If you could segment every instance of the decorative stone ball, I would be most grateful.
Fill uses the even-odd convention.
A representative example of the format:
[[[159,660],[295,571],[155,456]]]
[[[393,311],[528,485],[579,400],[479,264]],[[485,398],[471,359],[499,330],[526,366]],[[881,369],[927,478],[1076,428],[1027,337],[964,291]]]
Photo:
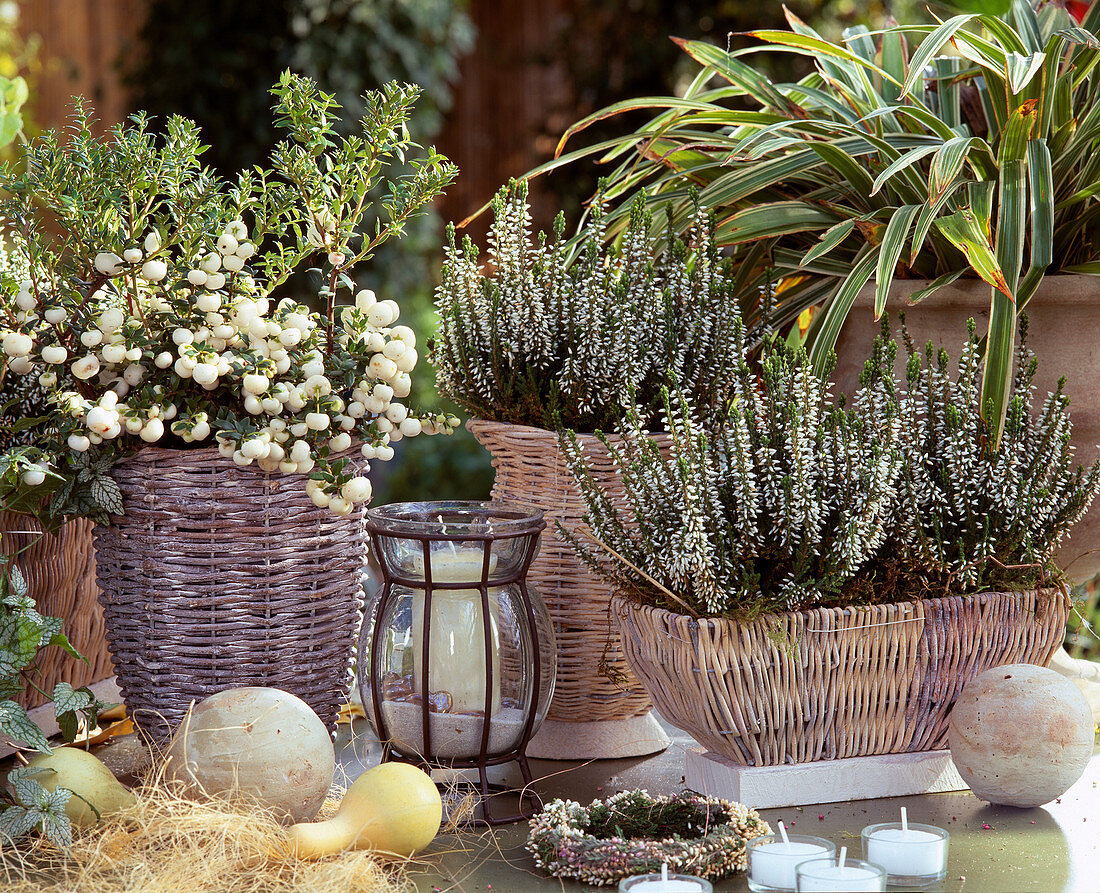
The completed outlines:
[[[1085,696],[1072,681],[1051,670],[1030,664],[1013,664],[987,670],[966,685],[950,716],[949,742],[953,760],[961,776],[977,797],[992,803],[1026,808],[1046,804],[1061,795],[1081,776],[1093,752],[1094,734],[1091,711]]]
[[[310,707],[298,697],[275,688],[243,687],[223,690],[194,706],[175,734],[166,754],[165,779],[183,782],[189,792],[218,796],[238,795],[266,806],[283,821],[298,822],[313,820],[324,801],[334,778],[335,760],[333,744],[327,728]]]

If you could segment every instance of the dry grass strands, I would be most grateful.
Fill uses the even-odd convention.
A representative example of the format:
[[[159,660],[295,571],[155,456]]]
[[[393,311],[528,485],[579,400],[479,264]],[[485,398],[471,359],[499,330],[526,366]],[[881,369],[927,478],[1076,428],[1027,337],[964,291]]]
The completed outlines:
[[[0,888],[7,893],[246,893],[410,893],[413,888],[403,874],[404,860],[384,861],[368,851],[349,851],[321,861],[307,862],[292,858],[286,845],[286,832],[265,809],[234,801],[189,799],[181,796],[169,785],[156,785],[139,790],[137,805],[95,828],[77,834],[71,849],[67,853],[38,838],[21,851],[11,847],[0,848]],[[335,809],[334,801],[321,814]]]

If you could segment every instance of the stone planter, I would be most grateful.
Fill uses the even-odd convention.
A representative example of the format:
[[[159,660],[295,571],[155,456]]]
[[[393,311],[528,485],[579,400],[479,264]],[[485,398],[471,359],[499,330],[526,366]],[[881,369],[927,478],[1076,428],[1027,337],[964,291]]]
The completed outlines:
[[[1070,398],[1073,427],[1072,441],[1082,464],[1094,462],[1100,451],[1100,277],[1053,275],[1046,278],[1025,309],[1030,321],[1028,343],[1039,359],[1036,383],[1040,399],[1054,389],[1060,377],[1067,377],[1065,392]],[[908,296],[930,284],[923,280],[894,280],[886,305],[895,330],[897,312],[906,311],[906,323],[916,344],[930,341],[947,349],[955,361],[966,338],[966,320],[974,317],[979,332],[984,332],[988,323],[991,295],[990,285],[976,279],[955,281],[914,307],[906,306]],[[873,317],[874,289],[872,284],[859,293],[837,344],[838,364],[833,377],[842,391],[852,392],[880,325]],[[1096,502],[1063,545],[1056,559],[1073,581],[1084,582],[1100,574],[1100,501]],[[897,374],[904,376],[905,350],[899,351]]]

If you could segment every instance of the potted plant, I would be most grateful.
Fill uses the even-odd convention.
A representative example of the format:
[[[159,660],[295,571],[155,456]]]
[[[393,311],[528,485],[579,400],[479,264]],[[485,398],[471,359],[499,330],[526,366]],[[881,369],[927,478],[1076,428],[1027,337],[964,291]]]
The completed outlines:
[[[351,272],[452,180],[456,169],[433,151],[389,184],[381,203],[385,223],[365,238],[356,234],[368,189],[409,141],[403,126],[418,90],[392,84],[369,96],[360,134],[339,138],[333,128],[339,107],[308,80],[286,73],[274,88],[276,121],[286,134],[267,167],[244,171],[234,183],[223,182],[202,166],[199,129],[182,118],[169,119],[163,139],[155,137],[141,114],[97,138],[88,109],[78,101],[66,139],[50,132],[28,145],[23,169],[4,176],[3,238],[29,271],[23,279],[5,277],[0,312],[4,375],[37,383],[47,400],[41,416],[23,421],[34,440],[7,452],[0,468],[0,493],[6,509],[34,515],[48,530],[75,516],[95,520],[98,576],[113,659],[123,695],[141,727],[156,738],[166,734],[194,700],[229,685],[275,685],[302,696],[330,724],[347,689],[364,554],[363,510],[371,494],[367,462],[388,459],[400,437],[451,429],[447,418],[411,413],[404,404],[417,356],[413,331],[397,323],[398,305],[356,288]],[[315,258],[320,313],[277,291],[289,276]]]
[[[904,387],[894,381],[895,344],[879,340],[850,404],[834,402],[805,352],[779,344],[765,352],[759,377],[746,361],[737,372],[730,411],[706,426],[688,396],[673,389],[664,409],[672,447],[665,457],[643,436],[640,418],[630,413],[620,442],[607,445],[626,498],[618,505],[592,476],[580,445],[567,436],[562,443],[587,505],[587,525],[566,533],[583,559],[617,585],[614,608],[627,658],[664,716],[717,753],[743,765],[766,765],[943,748],[951,706],[966,682],[988,667],[1020,661],[1045,665],[1062,641],[1068,601],[1053,551],[1100,490],[1100,462],[1086,470],[1074,465],[1066,397],[1058,390],[1032,415],[1034,358],[1020,349],[1003,436],[996,445],[980,412],[980,342],[972,327],[954,375],[945,352],[908,350]]]
[[[656,109],[658,115],[631,134],[560,157],[547,168],[597,153],[619,162],[607,179],[628,196],[636,187],[656,204],[672,203],[674,229],[686,228],[694,211],[685,197],[689,185],[717,216],[716,240],[760,269],[772,263],[787,280],[778,300],[778,325],[816,307],[806,338],[815,369],[821,373],[835,344],[840,347],[836,378],[844,388],[854,384],[884,310],[917,303],[909,321],[915,337],[939,341],[974,317],[986,331],[988,348],[982,379],[984,415],[999,438],[1007,410],[1017,316],[1026,308],[1031,317],[1033,346],[1041,356],[1064,358],[1040,371],[1039,388],[1052,389],[1065,368],[1095,370],[1090,333],[1100,322],[1096,273],[1100,271],[1100,175],[1092,161],[1100,79],[1093,63],[1100,44],[1100,5],[1094,4],[1079,24],[1060,4],[1014,0],[1005,16],[965,13],[931,25],[888,28],[877,36],[862,28],[848,29],[842,42],[828,41],[788,11],[789,31],[751,31],[752,46],[729,51],[701,42],[679,41],[701,68],[684,96],[628,101],[596,113],[570,128],[561,144],[590,123],[633,108]],[[1100,440],[1100,374],[1075,375],[1076,443],[1090,461]],[[796,83],[775,82],[752,66],[753,59],[766,52],[794,53],[812,59],[814,70]],[[1100,511],[1082,523],[1069,559],[1100,547]],[[1076,580],[1100,573],[1100,551],[1092,551],[1066,567]],[[626,204],[609,214],[609,232],[625,226]]]
[[[658,421],[659,392],[668,368],[689,382],[698,405],[719,408],[726,402],[726,373],[736,349],[726,307],[737,298],[742,283],[720,262],[705,215],[699,217],[689,237],[654,255],[648,246],[649,215],[639,206],[619,248],[604,248],[604,222],[598,205],[578,239],[564,240],[565,218],[559,217],[553,232],[532,239],[524,184],[503,188],[494,200],[488,273],[471,243],[456,245],[452,228],[437,298],[441,326],[431,348],[440,392],[470,412],[469,429],[491,451],[496,472],[493,497],[534,504],[551,520],[578,520],[583,508],[558,448],[556,430],[561,424],[577,429],[600,475],[608,460],[593,432],[617,426],[626,406],[637,404],[646,423]],[[559,654],[557,684],[548,719],[527,751],[533,755],[566,759],[636,755],[663,749],[669,741],[650,714],[651,704],[641,685],[631,677],[611,630],[608,587],[579,564],[568,546],[548,529],[529,575],[546,602],[554,622]]]

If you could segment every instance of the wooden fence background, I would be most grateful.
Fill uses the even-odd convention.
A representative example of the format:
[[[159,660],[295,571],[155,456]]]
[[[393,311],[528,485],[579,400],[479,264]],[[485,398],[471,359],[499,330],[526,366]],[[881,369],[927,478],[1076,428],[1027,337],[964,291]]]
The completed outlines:
[[[42,128],[58,126],[64,122],[72,96],[82,94],[94,102],[105,126],[121,120],[129,111],[125,90],[119,77],[118,62],[125,54],[134,50],[136,35],[144,19],[145,0],[24,0],[20,5],[22,35],[38,35],[42,42],[41,57],[45,64],[37,79],[31,101],[33,120]]]

